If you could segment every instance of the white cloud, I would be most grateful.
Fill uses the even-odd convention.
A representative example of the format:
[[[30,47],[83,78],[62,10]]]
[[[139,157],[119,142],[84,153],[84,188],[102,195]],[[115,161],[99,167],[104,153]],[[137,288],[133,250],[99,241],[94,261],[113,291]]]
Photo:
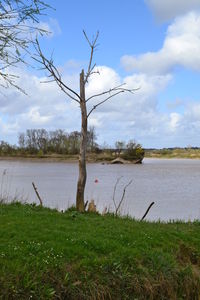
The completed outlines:
[[[199,32],[200,24],[200,14],[192,12],[184,16],[178,18],[169,26],[165,40],[162,47],[159,51],[155,52],[150,52],[137,56],[132,56],[126,55],[122,57],[121,61],[126,70],[131,71],[137,71],[152,74],[164,74],[168,72],[171,72],[174,67],[178,65],[195,70],[200,71],[200,30]]]
[[[158,100],[159,94],[166,88],[173,78],[173,68],[178,65],[195,70],[200,71],[200,13],[193,11],[175,19],[168,28],[162,48],[156,52],[150,52],[137,56],[124,56],[121,61],[126,69],[137,73],[122,78],[115,70],[106,66],[99,66],[95,69],[101,74],[93,74],[86,89],[86,96],[90,96],[104,91],[126,82],[128,88],[141,88],[133,94],[124,93],[110,100],[97,108],[90,117],[88,125],[95,126],[98,136],[98,142],[103,144],[104,140],[112,146],[116,140],[124,140],[135,139],[147,147],[154,147],[158,145],[161,147],[192,144],[193,139],[197,144],[197,138],[200,134],[200,103],[185,103],[180,97],[174,103],[169,98],[167,112],[159,110]],[[12,89],[6,91],[6,97],[0,97],[1,114],[0,119],[0,138],[16,143],[18,133],[30,128],[44,128],[51,130],[61,128],[67,131],[80,130],[80,110],[76,102],[69,100],[59,89],[55,83],[41,84],[46,79],[29,73],[25,70],[18,69],[19,80],[18,84],[28,92],[28,98]],[[180,1],[175,1],[146,0],[160,18],[169,18],[200,6],[200,1]],[[79,72],[85,62],[69,61],[58,69],[63,75],[63,80],[70,86],[77,91],[79,90]],[[57,20],[51,20],[47,23],[41,24],[45,30],[52,31],[52,35],[61,33]],[[88,102],[88,109],[104,98],[100,97]],[[179,111],[181,105],[181,113]]]
[[[54,36],[56,35],[56,36],[61,34],[62,32],[61,28],[57,19],[53,18],[50,18],[49,21],[50,31],[52,31]]]
[[[44,22],[45,21],[40,21],[37,26],[38,29],[39,27],[39,29],[44,31],[48,34],[45,36],[51,38],[53,37],[61,34],[61,29],[57,20],[53,18],[49,18],[48,21]]]
[[[185,115],[185,116],[189,122],[190,123],[196,123],[200,124],[200,103],[193,102],[187,105],[187,109]]]
[[[198,0],[146,0],[146,2],[150,7],[158,19],[164,21],[175,18],[176,16],[184,14],[190,11],[194,11],[195,10],[200,9],[200,1]]]
[[[112,99],[96,109],[90,117],[89,125],[94,125],[98,131],[99,142],[103,143],[104,139],[112,145],[116,139],[121,139],[126,140],[139,137],[139,127],[141,136],[155,132],[159,122],[157,117],[155,118],[157,106],[157,92],[165,87],[171,79],[171,76],[149,76],[142,74],[129,76],[125,78],[121,78],[113,69],[103,66],[99,66],[100,75],[96,74],[91,78],[87,88],[87,96],[92,95],[109,89],[126,81],[128,88],[133,88],[142,87],[134,95],[125,93]],[[39,82],[45,79],[32,75],[24,70],[21,70],[20,74],[19,85],[23,87],[29,95],[28,97],[21,94],[12,89],[7,90],[7,99],[0,98],[0,104],[4,117],[1,121],[0,133],[3,139],[7,140],[16,141],[17,133],[23,131],[29,128],[45,128],[49,130],[60,128],[67,131],[80,130],[80,111],[77,103],[69,100],[59,89],[54,83],[42,84]],[[64,74],[63,78],[72,88],[78,87],[78,74],[73,74],[71,77]],[[93,106],[96,100],[88,102],[90,108]],[[4,128],[10,128],[7,132]]]
[[[159,76],[150,76],[143,74],[136,74],[124,78],[116,82],[116,78],[120,79],[118,74],[112,77],[114,80],[109,82],[110,86],[121,83],[126,82],[128,88],[133,88],[142,87],[137,91],[135,91],[134,95],[127,93],[112,99],[96,109],[91,117],[98,120],[101,125],[98,129],[100,142],[102,145],[104,140],[112,144],[118,139],[124,140],[135,139],[141,142],[143,142],[148,135],[148,137],[158,135],[161,122],[164,120],[165,116],[158,114],[157,107],[157,93],[165,88],[171,79],[171,75]],[[104,76],[102,83],[105,82],[105,85],[101,87],[103,91],[110,78],[107,67],[106,69],[108,77]],[[95,84],[93,88],[95,91]]]
[[[53,36],[53,32],[51,28],[50,29],[50,24],[46,22],[41,22],[43,21],[39,22],[38,27],[39,29],[46,32],[47,33],[49,33],[49,35]]]
[[[112,69],[108,67],[104,66],[99,66],[95,68],[94,72],[98,72],[97,74],[93,74],[90,79],[89,83],[87,87],[87,93],[88,97],[96,93],[100,93],[105,90],[108,90],[113,87],[118,86],[121,82],[121,80],[118,74]]]
[[[125,93],[112,99],[96,109],[89,119],[89,125],[95,125],[98,137],[98,141],[101,145],[105,141],[111,145],[117,140],[124,140],[135,139],[147,147],[154,147],[159,144],[161,146],[173,146],[184,141],[187,135],[187,144],[192,144],[191,139],[200,135],[200,104],[196,103],[191,103],[186,106],[183,102],[184,109],[183,113],[178,113],[174,111],[172,106],[170,113],[160,113],[158,106],[158,94],[165,89],[173,77],[170,74],[162,75],[135,74],[122,78],[113,69],[103,66],[97,67],[101,71],[100,75],[95,74],[89,83],[87,90],[87,95],[94,93],[98,93],[116,85],[126,82],[128,87],[133,88],[141,87],[134,95]],[[7,99],[0,98],[1,113],[0,124],[0,133],[1,139],[16,143],[18,133],[30,128],[44,128],[48,130],[54,130],[59,128],[64,129],[69,132],[75,130],[80,130],[80,111],[77,103],[70,100],[64,95],[54,83],[42,84],[39,82],[44,79],[30,74],[24,70],[20,70],[23,75],[19,82],[26,90],[29,94],[29,98],[11,89],[7,90]],[[78,87],[78,73],[70,76],[63,75],[66,81],[72,87]],[[91,101],[90,106],[91,108],[95,101]]]
[[[4,121],[6,120],[2,120],[4,119],[0,117],[0,129],[1,137],[0,141],[1,139],[2,141],[4,136],[8,136],[8,137],[16,134],[17,131],[18,133],[19,128],[16,120],[12,120],[10,123],[6,122]]]
[[[47,124],[51,121],[52,117],[53,116],[43,115],[40,113],[40,108],[38,106],[34,106],[30,108],[27,114],[25,114],[25,119],[27,119],[28,118],[31,124],[32,122],[33,126],[34,124],[38,127],[39,126],[45,126],[45,124]],[[23,113],[22,116],[20,117],[23,117]]]
[[[174,69],[178,66],[195,71],[200,71],[200,30],[200,12],[193,10],[184,15],[177,17],[168,28],[165,37],[162,48],[155,52],[148,52],[137,56],[124,55],[120,61],[127,71],[134,72],[134,83],[140,78],[143,78],[141,91],[142,95],[140,99],[139,109],[137,113],[134,113],[134,117],[132,121],[132,131],[139,132],[139,136],[149,145],[156,146],[156,143],[160,147],[173,146],[200,145],[197,138],[200,133],[200,102],[189,102],[183,99],[177,94],[175,102],[170,99],[166,102],[166,109],[161,103],[162,111],[159,109],[158,104],[159,91],[163,91],[167,86],[173,77],[174,84],[176,79],[173,76]],[[200,1],[196,2],[190,1],[186,2],[182,0],[183,8],[179,7],[180,1],[173,1],[174,5],[174,16],[195,8],[200,5]],[[147,1],[156,9],[163,9],[167,16],[172,6],[172,1]],[[143,102],[145,103],[144,107],[140,104]]]
[[[88,124],[89,126],[93,126],[97,129],[101,127],[102,125],[102,124],[98,117],[94,118],[95,117],[90,117],[89,120]]]
[[[181,116],[180,114],[173,112],[175,113],[171,113],[170,115],[170,119],[169,126],[172,131],[175,131],[179,125],[180,124]]]

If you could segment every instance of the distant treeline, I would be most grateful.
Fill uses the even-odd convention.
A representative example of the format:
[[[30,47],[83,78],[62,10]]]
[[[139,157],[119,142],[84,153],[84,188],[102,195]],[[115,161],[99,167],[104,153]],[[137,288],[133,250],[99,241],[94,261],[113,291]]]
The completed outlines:
[[[0,141],[0,155],[3,156],[36,155],[40,156],[48,154],[75,155],[79,153],[80,144],[81,138],[81,132],[75,131],[68,133],[64,130],[58,129],[54,131],[48,131],[44,129],[27,129],[26,132],[18,133],[18,145],[11,145],[4,141]],[[141,146],[141,145],[132,140],[127,143],[118,140],[115,144],[115,148],[111,149],[106,147],[101,147],[96,143],[97,137],[94,127],[90,127],[87,134],[87,153],[95,153],[97,154],[105,151],[110,154],[114,152],[116,156],[120,156],[129,159],[144,155],[144,151]]]
[[[0,143],[0,155],[13,154],[11,155],[18,154],[39,154],[41,155],[50,153],[65,154],[78,154],[79,152],[80,141],[81,137],[81,132],[75,131],[68,133],[63,130],[59,129],[54,131],[48,131],[44,129],[27,129],[26,132],[18,134],[18,146],[14,145],[10,145],[9,143],[2,141]],[[98,151],[98,146],[96,142],[96,136],[95,131],[93,127],[91,127],[87,134],[87,151],[92,152]]]

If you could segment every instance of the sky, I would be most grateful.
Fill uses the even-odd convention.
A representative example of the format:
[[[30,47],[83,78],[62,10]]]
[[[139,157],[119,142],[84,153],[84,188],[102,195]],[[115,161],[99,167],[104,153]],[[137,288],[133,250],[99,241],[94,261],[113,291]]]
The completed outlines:
[[[88,62],[90,55],[90,50],[83,33],[84,29],[91,40],[99,30],[98,46],[94,54],[94,62],[99,73],[92,75],[86,88],[87,96],[107,90],[125,82],[127,88],[136,89],[134,94],[124,93],[111,99],[98,108],[90,115],[89,126],[94,126],[97,134],[97,142],[101,145],[114,145],[116,141],[128,141],[133,139],[147,148],[180,147],[196,146],[200,147],[200,16],[200,0],[106,0],[96,1],[88,0],[82,1],[46,0],[54,9],[48,10],[47,15],[41,17],[40,26],[50,31],[50,35],[38,38],[43,52],[48,58],[52,55],[65,83],[77,91],[79,90],[79,74],[82,68],[87,69]],[[80,131],[80,110],[77,103],[67,97],[55,83],[40,83],[47,78],[48,72],[39,70],[39,66],[32,62],[33,67],[20,66],[11,71],[19,76],[18,84],[27,91],[28,96],[22,94],[14,89],[1,90],[0,99],[0,139],[12,143],[17,143],[19,133],[31,128],[51,130],[63,129],[69,132],[76,130]],[[88,105],[88,110],[93,105],[92,100]]]

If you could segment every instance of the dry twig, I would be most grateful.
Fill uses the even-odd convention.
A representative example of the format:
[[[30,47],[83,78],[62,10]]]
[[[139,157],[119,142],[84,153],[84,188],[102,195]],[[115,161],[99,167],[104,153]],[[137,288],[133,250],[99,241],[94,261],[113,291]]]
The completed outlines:
[[[118,205],[116,204],[115,197],[116,189],[119,182],[123,176],[122,176],[118,178],[115,184],[113,194],[113,201],[115,208],[115,214],[117,217],[120,208],[123,202],[125,195],[127,187],[131,184],[133,180],[130,180],[127,185],[124,186],[126,187],[124,187],[121,199],[118,204]]]
[[[156,202],[152,202],[147,209],[145,213],[141,219],[141,221],[144,220],[144,219],[148,213],[150,209],[154,204]]]
[[[40,202],[40,205],[43,206],[43,202],[40,196],[38,190],[37,192],[37,188],[34,183],[33,181],[32,183],[33,187],[36,194]]]

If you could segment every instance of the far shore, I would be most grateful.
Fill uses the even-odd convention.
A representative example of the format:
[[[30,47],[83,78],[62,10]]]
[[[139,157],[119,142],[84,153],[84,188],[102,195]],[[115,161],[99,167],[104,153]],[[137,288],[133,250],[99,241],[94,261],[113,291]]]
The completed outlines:
[[[16,156],[11,156],[3,155],[5,156],[0,156],[0,161],[19,161],[40,162],[44,163],[47,162],[53,162],[74,163],[78,162],[79,155],[56,155],[52,154],[54,155],[44,155],[40,156],[36,155]],[[144,158],[151,159],[188,159],[196,160],[200,159],[200,150],[196,153],[190,153],[187,151],[179,153],[173,152],[164,154],[158,150],[153,150],[155,151],[147,151],[145,154]],[[98,155],[88,155],[87,159],[87,163],[95,163],[108,164],[116,157],[96,154]],[[128,161],[127,164],[129,163]]]
[[[41,156],[35,155],[28,155],[26,156],[0,156],[0,161],[20,161],[39,162],[53,162],[74,163],[78,162],[79,156],[77,155],[45,155]],[[87,163],[94,163],[109,164],[117,157],[98,155],[88,155],[86,159]],[[131,162],[127,160],[127,162],[123,160],[125,164],[135,163],[135,160]]]
[[[35,156],[0,156],[0,161],[22,161],[39,162],[60,162],[73,163],[78,161],[78,157],[72,157],[68,158],[63,156],[64,157],[60,156],[57,157],[53,156],[45,156],[41,157]]]

